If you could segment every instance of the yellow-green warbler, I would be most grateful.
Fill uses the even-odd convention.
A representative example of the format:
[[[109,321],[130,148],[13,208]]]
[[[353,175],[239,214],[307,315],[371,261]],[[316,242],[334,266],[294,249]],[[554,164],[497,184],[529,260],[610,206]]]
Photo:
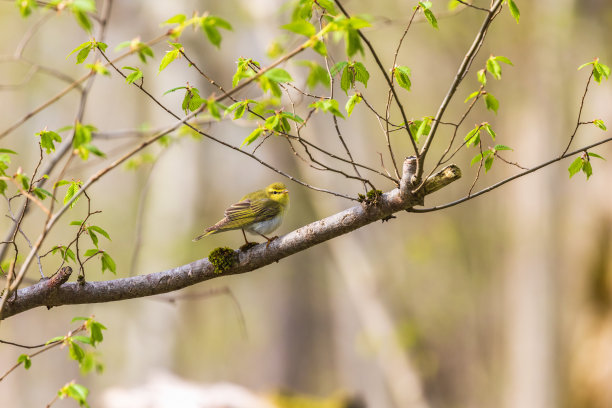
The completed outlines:
[[[247,194],[242,199],[225,210],[225,217],[212,226],[206,229],[204,233],[193,240],[196,241],[206,236],[217,233],[232,230],[241,229],[243,233],[246,244],[250,244],[246,237],[245,231],[255,234],[259,234],[268,241],[267,245],[277,237],[269,238],[265,235],[270,233],[277,229],[282,222],[284,216],[289,207],[289,192],[283,183],[277,182],[268,186],[264,189]]]

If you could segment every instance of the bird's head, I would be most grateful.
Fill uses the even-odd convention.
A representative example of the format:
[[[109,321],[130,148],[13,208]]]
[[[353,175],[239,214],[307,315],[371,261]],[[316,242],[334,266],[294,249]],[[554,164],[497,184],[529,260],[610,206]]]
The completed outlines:
[[[287,205],[289,201],[289,192],[286,188],[284,184],[279,182],[277,182],[270,185],[265,189],[266,195],[269,199],[276,201],[282,205]]]

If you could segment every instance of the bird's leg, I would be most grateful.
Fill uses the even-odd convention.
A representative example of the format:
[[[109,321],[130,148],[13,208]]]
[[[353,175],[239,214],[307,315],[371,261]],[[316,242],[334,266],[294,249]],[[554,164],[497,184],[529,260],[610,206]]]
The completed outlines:
[[[244,229],[241,229],[242,232],[245,240],[245,244],[239,248],[241,251],[245,251],[258,244],[254,242],[249,242],[246,237],[246,235]]]
[[[266,247],[267,249],[271,242],[278,238],[278,236],[275,236],[271,238],[269,238],[263,234],[259,233],[257,233],[267,240],[267,242]]]

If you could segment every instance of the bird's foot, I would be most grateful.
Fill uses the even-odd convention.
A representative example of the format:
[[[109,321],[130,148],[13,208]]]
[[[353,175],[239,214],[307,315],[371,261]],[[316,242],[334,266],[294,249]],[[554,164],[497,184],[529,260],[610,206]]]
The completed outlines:
[[[271,238],[265,238],[267,239],[266,248],[267,249],[269,247],[270,243],[276,239],[278,239],[278,236],[275,236]]]
[[[243,252],[244,252],[253,247],[259,244],[256,242],[246,242],[245,244],[239,247],[239,250]]]

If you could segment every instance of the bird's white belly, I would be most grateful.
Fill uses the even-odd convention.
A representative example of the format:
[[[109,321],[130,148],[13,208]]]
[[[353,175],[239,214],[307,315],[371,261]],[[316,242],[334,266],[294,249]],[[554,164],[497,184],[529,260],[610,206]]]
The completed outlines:
[[[258,233],[264,235],[268,234],[272,232],[278,228],[282,222],[284,213],[278,216],[265,221],[257,222],[244,229],[248,232],[254,233]]]

